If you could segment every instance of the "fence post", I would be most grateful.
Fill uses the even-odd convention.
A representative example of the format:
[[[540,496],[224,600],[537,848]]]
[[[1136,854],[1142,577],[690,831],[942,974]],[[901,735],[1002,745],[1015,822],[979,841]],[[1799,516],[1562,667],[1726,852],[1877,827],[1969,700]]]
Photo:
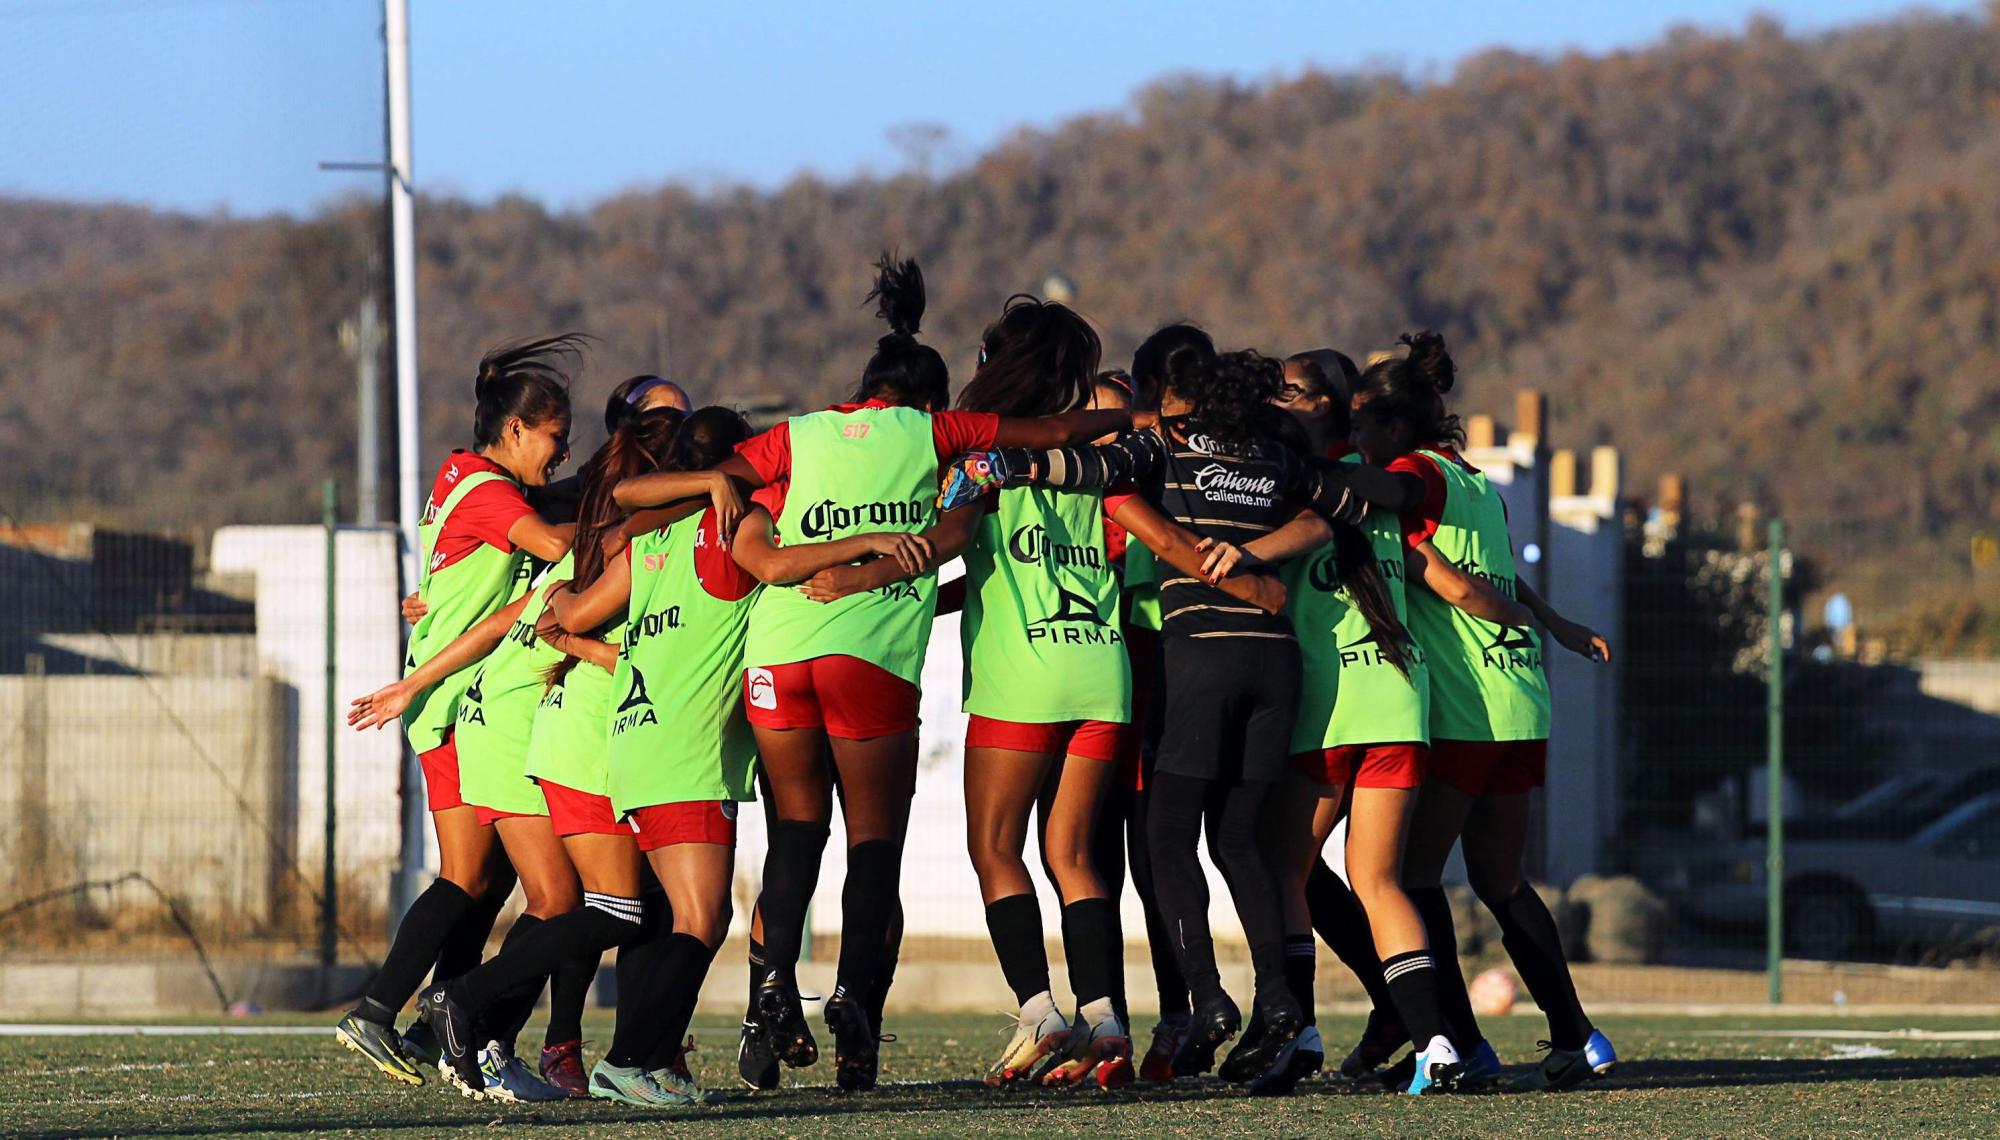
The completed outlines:
[[[1784,540],[1782,519],[1774,518],[1769,523],[1767,610],[1767,831],[1766,871],[1767,893],[1767,1002],[1773,1005],[1782,1003],[1782,968],[1784,937],[1784,862],[1783,839],[1784,822],[1783,763],[1783,574]]]
[[[336,547],[338,516],[338,481],[328,477],[323,484],[323,518],[325,530],[325,598],[324,803],[323,872],[320,923],[320,955],[322,965],[329,970],[338,963],[338,898],[336,842],[337,809],[336,760],[338,717],[336,687],[337,647],[337,608]]]

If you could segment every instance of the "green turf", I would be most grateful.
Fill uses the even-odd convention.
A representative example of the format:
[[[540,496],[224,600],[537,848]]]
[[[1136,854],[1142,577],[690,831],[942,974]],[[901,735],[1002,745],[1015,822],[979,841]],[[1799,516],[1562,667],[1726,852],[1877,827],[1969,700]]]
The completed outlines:
[[[667,1121],[679,1136],[1010,1135],[1143,1134],[1381,1136],[1659,1136],[2000,1135],[2000,1041],[1866,1040],[1724,1035],[1734,1030],[1989,1030],[1992,1023],[1963,1018],[1609,1018],[1603,1024],[1627,1061],[1615,1076],[1568,1094],[1525,1093],[1415,1099],[1355,1091],[1336,1081],[1310,1082],[1289,1100],[1257,1100],[1212,1080],[1110,1094],[1093,1091],[987,1090],[975,1080],[1002,1043],[1000,1018],[900,1016],[889,1026],[901,1038],[885,1050],[885,1088],[867,1096],[842,1096],[829,1087],[831,1062],[789,1076],[786,1088],[699,1110],[648,1112],[599,1103],[520,1107],[468,1102],[435,1081],[418,1089],[391,1084],[325,1037],[0,1037],[0,1135],[313,1135],[424,1136],[501,1125],[548,1136],[656,1135]],[[704,1047],[693,1058],[698,1074],[717,1087],[734,1087],[734,1025],[706,1019],[696,1027]],[[1540,1019],[1513,1016],[1493,1022],[1494,1041],[1515,1075],[1534,1059]],[[1323,1019],[1336,1060],[1359,1030],[1358,1018]],[[593,1021],[588,1030],[601,1041],[609,1027]]]

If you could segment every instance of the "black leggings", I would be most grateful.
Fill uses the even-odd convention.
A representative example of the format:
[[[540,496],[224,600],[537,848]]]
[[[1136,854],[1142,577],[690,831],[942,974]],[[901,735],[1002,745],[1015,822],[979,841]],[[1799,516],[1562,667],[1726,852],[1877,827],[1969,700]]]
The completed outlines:
[[[1159,772],[1149,797],[1148,832],[1155,890],[1166,927],[1179,953],[1181,969],[1197,1002],[1210,1003],[1222,992],[1207,917],[1210,892],[1195,850],[1205,823],[1212,856],[1222,872],[1250,946],[1259,1001],[1279,1000],[1285,994],[1284,923],[1277,882],[1264,859],[1258,837],[1264,801],[1272,786],[1269,782],[1224,783]]]

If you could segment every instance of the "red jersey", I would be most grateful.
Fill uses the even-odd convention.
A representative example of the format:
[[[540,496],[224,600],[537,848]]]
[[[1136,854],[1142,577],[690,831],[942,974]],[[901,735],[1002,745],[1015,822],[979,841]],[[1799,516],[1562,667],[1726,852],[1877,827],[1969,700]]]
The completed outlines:
[[[484,471],[502,476],[499,480],[488,480],[466,494],[446,519],[432,553],[432,571],[448,566],[485,544],[510,553],[516,548],[508,536],[515,521],[536,511],[528,503],[520,486],[505,468],[473,452],[455,449],[441,466],[428,499],[431,511],[440,508],[462,478]]]
[[[1399,457],[1387,466],[1387,471],[1414,474],[1424,481],[1425,493],[1418,506],[1401,514],[1401,522],[1406,544],[1413,549],[1432,538],[1440,526],[1446,503],[1447,485],[1437,462],[1428,456],[1412,452]],[[1476,469],[1452,449],[1436,449],[1443,455],[1467,471],[1477,473]]]
[[[931,413],[935,449],[939,460],[951,460],[968,451],[991,449],[994,445],[1000,417],[994,413],[958,411]],[[788,478],[791,470],[791,445],[788,421],[777,425],[739,445],[736,450],[768,485]],[[866,408],[884,408],[892,406],[876,398],[863,403],[835,405],[826,410],[847,413]]]

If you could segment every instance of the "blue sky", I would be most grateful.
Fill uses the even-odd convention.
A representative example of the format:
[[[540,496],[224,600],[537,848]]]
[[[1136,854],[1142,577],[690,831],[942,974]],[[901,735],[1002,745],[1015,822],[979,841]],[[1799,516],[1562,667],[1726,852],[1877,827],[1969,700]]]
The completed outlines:
[[[952,132],[945,159],[966,159],[1020,125],[1048,126],[1077,113],[1122,109],[1135,89],[1164,74],[1190,72],[1258,79],[1318,68],[1384,66],[1441,77],[1463,56],[1496,45],[1541,53],[1643,46],[1677,23],[1734,30],[1758,10],[1801,32],[1890,15],[1910,5],[1886,0],[1661,0],[1657,2],[1217,2],[1213,0],[952,2],[688,3],[681,0],[412,0],[417,182],[425,189],[484,199],[517,191],[564,208],[584,205],[621,189],[672,180],[776,186],[803,169],[834,177],[902,165],[888,132],[902,123],[939,122]],[[314,169],[320,159],[378,158],[381,144],[379,4],[370,0],[0,0],[0,33],[11,45],[0,88],[8,122],[0,138],[0,193],[140,202],[192,210],[299,211],[371,181]],[[1929,8],[1970,12],[1976,3],[1940,0]]]

